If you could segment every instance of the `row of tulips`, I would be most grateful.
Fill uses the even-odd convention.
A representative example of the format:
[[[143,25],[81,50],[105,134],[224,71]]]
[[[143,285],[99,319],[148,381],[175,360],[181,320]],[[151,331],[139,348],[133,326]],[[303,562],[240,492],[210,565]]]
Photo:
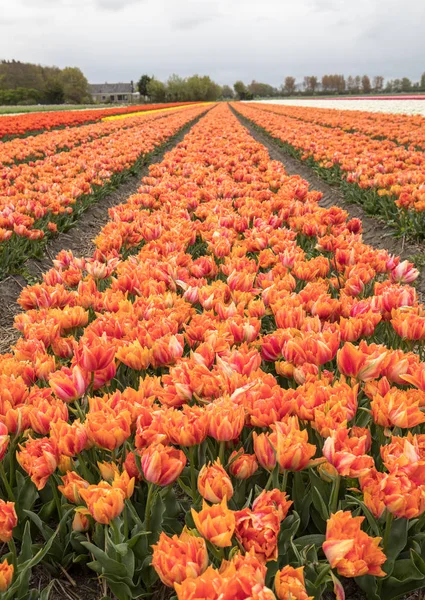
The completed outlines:
[[[0,138],[4,141],[13,137],[37,133],[58,128],[78,126],[84,124],[99,121],[106,116],[129,114],[140,111],[161,109],[175,106],[190,105],[190,102],[174,102],[176,103],[134,105],[123,107],[115,107],[99,109],[85,110],[76,110],[49,112],[42,112],[28,113],[16,115],[4,116],[0,117]]]
[[[172,589],[178,600],[319,600],[328,592],[344,599],[343,577],[353,579],[372,600],[399,598],[425,584],[425,365],[422,361],[425,315],[411,284],[418,274],[413,265],[362,243],[360,222],[336,207],[319,207],[320,194],[299,177],[287,177],[283,165],[270,159],[266,149],[251,137],[225,104],[209,111],[159,164],[152,165],[138,192],[110,212],[110,221],[97,236],[94,256],[80,259],[62,250],[42,283],[24,289],[19,300],[24,312],[15,319],[22,336],[10,352],[0,358],[1,485],[0,538],[10,546],[0,567],[0,585],[5,598],[28,598],[28,570],[41,560],[53,571],[83,564],[100,576],[105,596],[123,600],[159,592],[160,583]],[[44,538],[43,544],[30,544],[37,530]]]
[[[209,107],[203,106],[193,107],[189,106],[177,111],[151,113],[114,122],[100,123],[83,128],[83,137],[75,136],[80,142],[68,151],[62,151],[34,162],[17,164],[1,168],[0,194],[0,276],[4,276],[33,254],[40,253],[48,235],[67,228],[84,210],[140,165],[152,151],[176,134],[182,127],[202,114]],[[49,135],[62,134],[68,136],[67,132],[53,132]]]
[[[358,132],[379,139],[388,139],[414,150],[425,150],[425,118],[421,115],[416,115],[381,113],[352,110],[344,110],[324,108],[319,108],[312,106],[294,106],[271,104],[260,104],[261,108],[279,114],[324,126],[341,129],[347,132]],[[257,106],[253,102],[251,106]]]
[[[425,152],[409,150],[389,140],[377,140],[360,133],[348,133],[342,130],[314,124],[271,112],[270,105],[250,105],[241,103],[233,106],[239,113],[266,131],[296,157],[314,167],[321,176],[330,182],[341,185],[348,199],[363,205],[368,213],[383,217],[400,232],[410,234],[421,239],[425,239],[425,221],[423,215],[425,208]]]
[[[133,114],[129,115],[124,114],[93,123],[76,127],[69,127],[62,129],[47,130],[40,134],[23,138],[15,138],[0,144],[0,178],[3,188],[14,184],[15,179],[19,174],[19,170],[11,171],[9,167],[24,162],[33,161],[56,154],[61,151],[68,151],[81,144],[109,135],[123,128],[132,128],[137,126],[141,123]],[[163,111],[179,109],[183,107],[166,108],[155,111],[159,115],[163,116]],[[146,110],[136,115],[151,114],[152,110]],[[121,121],[116,123],[115,119]]]

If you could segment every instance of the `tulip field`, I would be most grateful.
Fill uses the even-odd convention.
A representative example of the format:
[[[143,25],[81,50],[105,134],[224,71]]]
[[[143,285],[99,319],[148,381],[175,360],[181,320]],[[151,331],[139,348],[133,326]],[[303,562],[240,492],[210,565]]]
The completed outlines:
[[[425,311],[414,285],[420,273],[412,263],[362,241],[362,222],[337,206],[321,207],[321,195],[299,176],[291,176],[245,128],[239,114],[352,187],[378,198],[399,223],[419,223],[425,203],[422,139],[416,117],[373,115],[245,103],[195,105],[64,128],[0,144],[1,180],[2,274],[22,260],[42,238],[62,228],[83,197],[100,202],[99,189],[192,123],[188,133],[142,176],[137,192],[109,210],[109,220],[97,233],[93,255],[79,256],[62,249],[39,282],[22,288],[14,325],[21,337],[0,360],[0,600],[74,599],[240,600],[419,599],[425,580]]]
[[[325,180],[341,186],[347,199],[362,205],[368,214],[379,215],[394,227],[397,233],[425,240],[425,117],[418,115],[401,115],[318,109],[312,107],[249,103],[241,103],[237,108],[238,112],[268,133],[296,157],[313,167]]]

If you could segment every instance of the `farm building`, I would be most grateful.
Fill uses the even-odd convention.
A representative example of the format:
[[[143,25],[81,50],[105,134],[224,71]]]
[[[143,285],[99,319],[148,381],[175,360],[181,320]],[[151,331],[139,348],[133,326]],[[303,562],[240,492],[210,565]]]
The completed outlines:
[[[135,102],[139,100],[140,96],[134,85],[133,80],[129,83],[115,83],[93,84],[89,84],[89,91],[94,102],[101,103],[109,102],[113,103],[128,102]]]

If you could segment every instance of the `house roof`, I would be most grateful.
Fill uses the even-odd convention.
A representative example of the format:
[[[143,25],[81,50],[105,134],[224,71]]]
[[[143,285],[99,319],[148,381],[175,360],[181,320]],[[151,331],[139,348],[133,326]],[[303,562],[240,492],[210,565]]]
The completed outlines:
[[[114,94],[131,93],[135,91],[133,83],[106,83],[102,84],[89,84],[89,90],[91,94]]]

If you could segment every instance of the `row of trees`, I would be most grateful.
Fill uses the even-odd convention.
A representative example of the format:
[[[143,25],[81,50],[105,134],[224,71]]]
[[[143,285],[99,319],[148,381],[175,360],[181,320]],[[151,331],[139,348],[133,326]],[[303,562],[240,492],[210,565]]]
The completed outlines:
[[[296,95],[305,95],[354,94],[385,93],[403,93],[415,91],[425,91],[425,72],[419,82],[414,83],[408,78],[389,80],[385,83],[384,77],[379,75],[375,76],[371,79],[368,75],[358,76],[348,76],[346,80],[342,74],[325,75],[319,79],[316,75],[305,76],[302,84],[297,84],[295,77],[287,76],[279,89],[268,84],[254,81],[247,85],[238,80],[234,85],[234,92],[227,86],[223,86],[223,91],[231,93],[222,93],[222,98],[230,98],[235,96],[241,100],[249,100],[258,97],[267,98]]]
[[[152,102],[168,102],[191,101],[214,101],[222,97],[222,87],[216,83],[208,76],[202,76],[196,75],[186,78],[173,74],[165,83],[147,75],[143,75],[140,79],[137,85],[141,96]]]
[[[326,94],[339,94],[350,93],[357,94],[382,93],[386,93],[418,91],[425,91],[425,73],[423,73],[419,82],[412,82],[409,78],[405,77],[401,79],[388,80],[384,88],[385,81],[383,76],[379,75],[374,76],[372,80],[368,75],[358,75],[354,76],[350,75],[346,80],[342,74],[326,75],[322,76],[321,80],[316,76],[305,76],[302,85],[302,90],[297,86],[295,78],[291,76],[287,76],[282,87],[282,92],[287,95],[292,95],[297,91],[298,93],[313,94],[317,93]]]
[[[0,64],[0,104],[35,104],[39,103],[54,104],[60,104],[64,102],[75,104],[90,102],[91,98],[88,91],[88,81],[78,67],[67,67],[63,69],[56,67],[46,67],[39,65],[12,60],[12,61],[2,60]]]

